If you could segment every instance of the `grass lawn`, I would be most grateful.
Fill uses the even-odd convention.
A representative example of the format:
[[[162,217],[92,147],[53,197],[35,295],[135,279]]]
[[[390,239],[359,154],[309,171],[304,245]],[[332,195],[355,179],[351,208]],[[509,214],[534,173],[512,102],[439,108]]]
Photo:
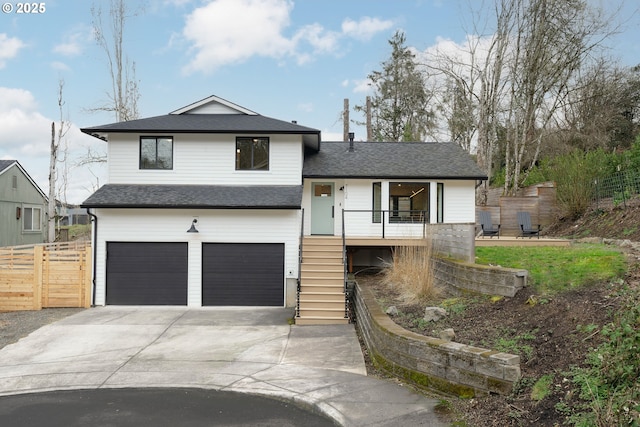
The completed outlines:
[[[488,265],[499,265],[503,267],[522,268],[529,271],[529,285],[542,294],[551,294],[556,292],[618,278],[622,276],[626,270],[625,255],[615,248],[603,245],[581,244],[568,247],[476,247],[476,263]]]

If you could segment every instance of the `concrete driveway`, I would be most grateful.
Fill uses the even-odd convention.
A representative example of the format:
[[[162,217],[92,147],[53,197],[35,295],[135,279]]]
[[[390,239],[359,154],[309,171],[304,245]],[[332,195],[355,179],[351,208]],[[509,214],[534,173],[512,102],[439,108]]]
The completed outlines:
[[[242,308],[120,307],[109,306],[89,309],[46,326],[19,341],[0,350],[0,396],[56,390],[108,388],[171,387],[212,389],[262,395],[293,400],[311,406],[345,426],[421,425],[441,426],[433,411],[436,402],[391,382],[367,377],[363,358],[353,325],[317,326],[292,326],[287,322],[293,315],[292,309],[272,308]]]

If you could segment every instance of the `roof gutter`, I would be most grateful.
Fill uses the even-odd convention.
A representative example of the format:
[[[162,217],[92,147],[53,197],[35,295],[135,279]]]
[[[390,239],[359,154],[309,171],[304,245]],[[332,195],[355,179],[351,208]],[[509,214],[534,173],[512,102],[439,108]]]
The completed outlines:
[[[92,221],[94,222],[93,228],[93,232],[92,244],[93,248],[92,273],[92,302],[91,306],[93,307],[95,306],[96,290],[96,274],[97,246],[98,218],[95,214],[91,213],[90,208],[86,208],[88,215],[92,217]]]
[[[239,206],[233,205],[229,206],[219,205],[214,206],[210,205],[154,205],[132,204],[104,203],[106,204],[96,204],[91,207],[106,209],[198,209],[221,210],[299,210],[303,208],[298,204],[292,205],[284,205],[246,206]],[[89,206],[83,205],[87,210],[91,208]]]

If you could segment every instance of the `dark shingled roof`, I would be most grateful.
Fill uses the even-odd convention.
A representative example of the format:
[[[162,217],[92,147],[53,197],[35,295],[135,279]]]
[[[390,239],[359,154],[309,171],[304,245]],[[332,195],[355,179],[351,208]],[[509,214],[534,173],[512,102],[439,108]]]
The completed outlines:
[[[157,133],[168,132],[191,133],[249,133],[254,134],[258,133],[297,134],[320,134],[319,130],[280,120],[260,115],[234,114],[168,114],[153,117],[83,128],[81,131],[90,135],[101,133],[118,132],[150,132]]]
[[[0,160],[0,172],[4,171],[7,168],[17,162],[14,160]]]
[[[470,179],[487,180],[487,175],[483,173],[469,154],[455,143],[434,143],[412,142],[408,143],[390,142],[353,142],[354,150],[349,152],[349,142],[323,142],[320,152],[307,154],[304,162],[303,177],[308,178],[363,178],[400,179],[404,178],[443,179]]]
[[[80,205],[89,208],[172,208],[233,209],[300,209],[302,197],[302,186],[227,186],[205,185],[145,185],[123,184],[107,184],[99,189]]]

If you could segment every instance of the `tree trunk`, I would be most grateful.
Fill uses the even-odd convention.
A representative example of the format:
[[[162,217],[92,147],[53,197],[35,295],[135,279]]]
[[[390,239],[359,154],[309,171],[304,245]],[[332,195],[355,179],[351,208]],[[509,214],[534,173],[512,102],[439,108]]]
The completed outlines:
[[[58,146],[56,143],[55,126],[55,122],[52,122],[51,127],[51,138],[49,174],[48,212],[48,233],[47,242],[51,243],[55,241],[56,231],[56,174],[56,167],[58,152]]]

